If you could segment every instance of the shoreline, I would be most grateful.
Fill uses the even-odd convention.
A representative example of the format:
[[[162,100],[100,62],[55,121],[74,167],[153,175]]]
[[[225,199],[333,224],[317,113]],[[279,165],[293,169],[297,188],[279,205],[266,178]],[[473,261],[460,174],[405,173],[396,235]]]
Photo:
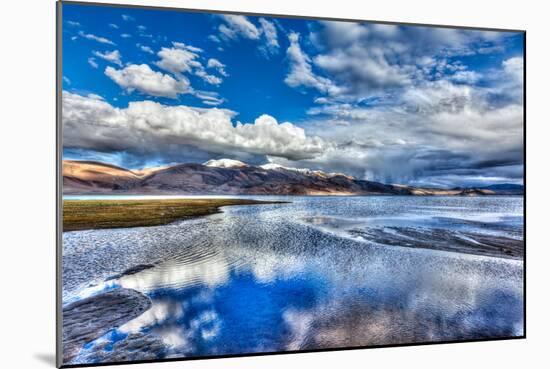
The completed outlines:
[[[142,200],[136,199],[67,200],[63,200],[63,232],[100,229],[141,227],[166,225],[178,220],[189,219],[219,213],[222,206],[242,205],[281,204],[288,203],[281,201],[263,201],[248,199],[200,199],[146,199]]]
[[[73,193],[70,192],[61,194],[64,199],[94,198],[95,197],[103,199],[111,198],[115,199],[123,197],[134,198],[142,197],[151,199],[158,198],[187,198],[191,199],[218,198],[222,199],[227,198],[254,197],[524,197],[526,193],[497,193],[475,194],[466,195],[454,193],[448,193],[404,194],[378,193],[354,193],[322,192],[306,194],[285,193],[274,193],[270,194],[262,193],[208,193],[184,194],[176,192],[156,193],[124,192],[117,192],[111,191],[109,192]]]

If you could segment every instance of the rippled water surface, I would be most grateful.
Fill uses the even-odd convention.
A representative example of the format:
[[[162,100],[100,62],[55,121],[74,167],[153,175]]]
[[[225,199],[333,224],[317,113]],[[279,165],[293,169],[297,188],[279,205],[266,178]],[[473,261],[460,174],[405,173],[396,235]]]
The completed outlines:
[[[516,253],[523,237],[523,197],[268,197],[292,202],[285,204],[224,207],[223,213],[157,227],[66,232],[63,237],[63,296],[65,304],[109,289],[124,287],[142,292],[152,300],[152,307],[139,317],[85,345],[74,363],[230,354],[512,336],[523,335],[523,256]],[[516,245],[510,251],[500,245]]]

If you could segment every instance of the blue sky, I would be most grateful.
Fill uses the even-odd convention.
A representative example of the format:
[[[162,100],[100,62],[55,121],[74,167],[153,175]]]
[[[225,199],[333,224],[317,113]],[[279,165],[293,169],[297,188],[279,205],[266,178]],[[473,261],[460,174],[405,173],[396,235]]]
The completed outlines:
[[[437,28],[319,21],[265,17],[228,16],[199,13],[63,4],[63,89],[64,157],[68,159],[99,160],[131,168],[183,162],[198,162],[225,157],[257,164],[272,162],[287,166],[348,173],[357,177],[386,182],[441,186],[478,185],[509,182],[521,183],[523,170],[523,35],[519,33],[487,32]]]

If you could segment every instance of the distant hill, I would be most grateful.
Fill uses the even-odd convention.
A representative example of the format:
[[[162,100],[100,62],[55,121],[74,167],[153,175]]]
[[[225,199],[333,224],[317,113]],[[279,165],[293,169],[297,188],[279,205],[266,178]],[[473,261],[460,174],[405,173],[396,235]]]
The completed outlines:
[[[524,185],[506,183],[504,184],[497,184],[484,187],[481,188],[486,189],[500,191],[524,191]]]
[[[339,173],[328,173],[306,169],[284,167],[272,164],[255,166],[231,159],[209,160],[203,164],[184,164],[139,170],[130,170],[99,162],[67,160],[63,162],[63,194],[171,194],[194,195],[200,194],[235,195],[407,195],[446,195],[471,196],[509,194],[523,194],[523,188],[510,188],[499,185],[473,189],[469,188],[442,189],[414,187],[402,185],[393,185],[358,179]]]

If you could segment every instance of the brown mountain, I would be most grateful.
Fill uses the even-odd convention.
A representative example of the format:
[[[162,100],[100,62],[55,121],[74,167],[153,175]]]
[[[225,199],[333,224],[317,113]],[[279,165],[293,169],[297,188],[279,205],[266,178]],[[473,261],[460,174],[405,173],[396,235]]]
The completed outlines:
[[[498,194],[498,190],[484,189],[465,189],[457,188],[449,190],[383,184],[376,182],[356,179],[342,174],[282,167],[270,164],[262,166],[252,166],[232,160],[223,159],[210,161],[204,164],[185,164],[134,171],[104,163],[85,161],[63,161],[63,194],[177,194],[188,195],[199,194],[240,195],[244,194],[255,195],[461,195],[472,196]]]

